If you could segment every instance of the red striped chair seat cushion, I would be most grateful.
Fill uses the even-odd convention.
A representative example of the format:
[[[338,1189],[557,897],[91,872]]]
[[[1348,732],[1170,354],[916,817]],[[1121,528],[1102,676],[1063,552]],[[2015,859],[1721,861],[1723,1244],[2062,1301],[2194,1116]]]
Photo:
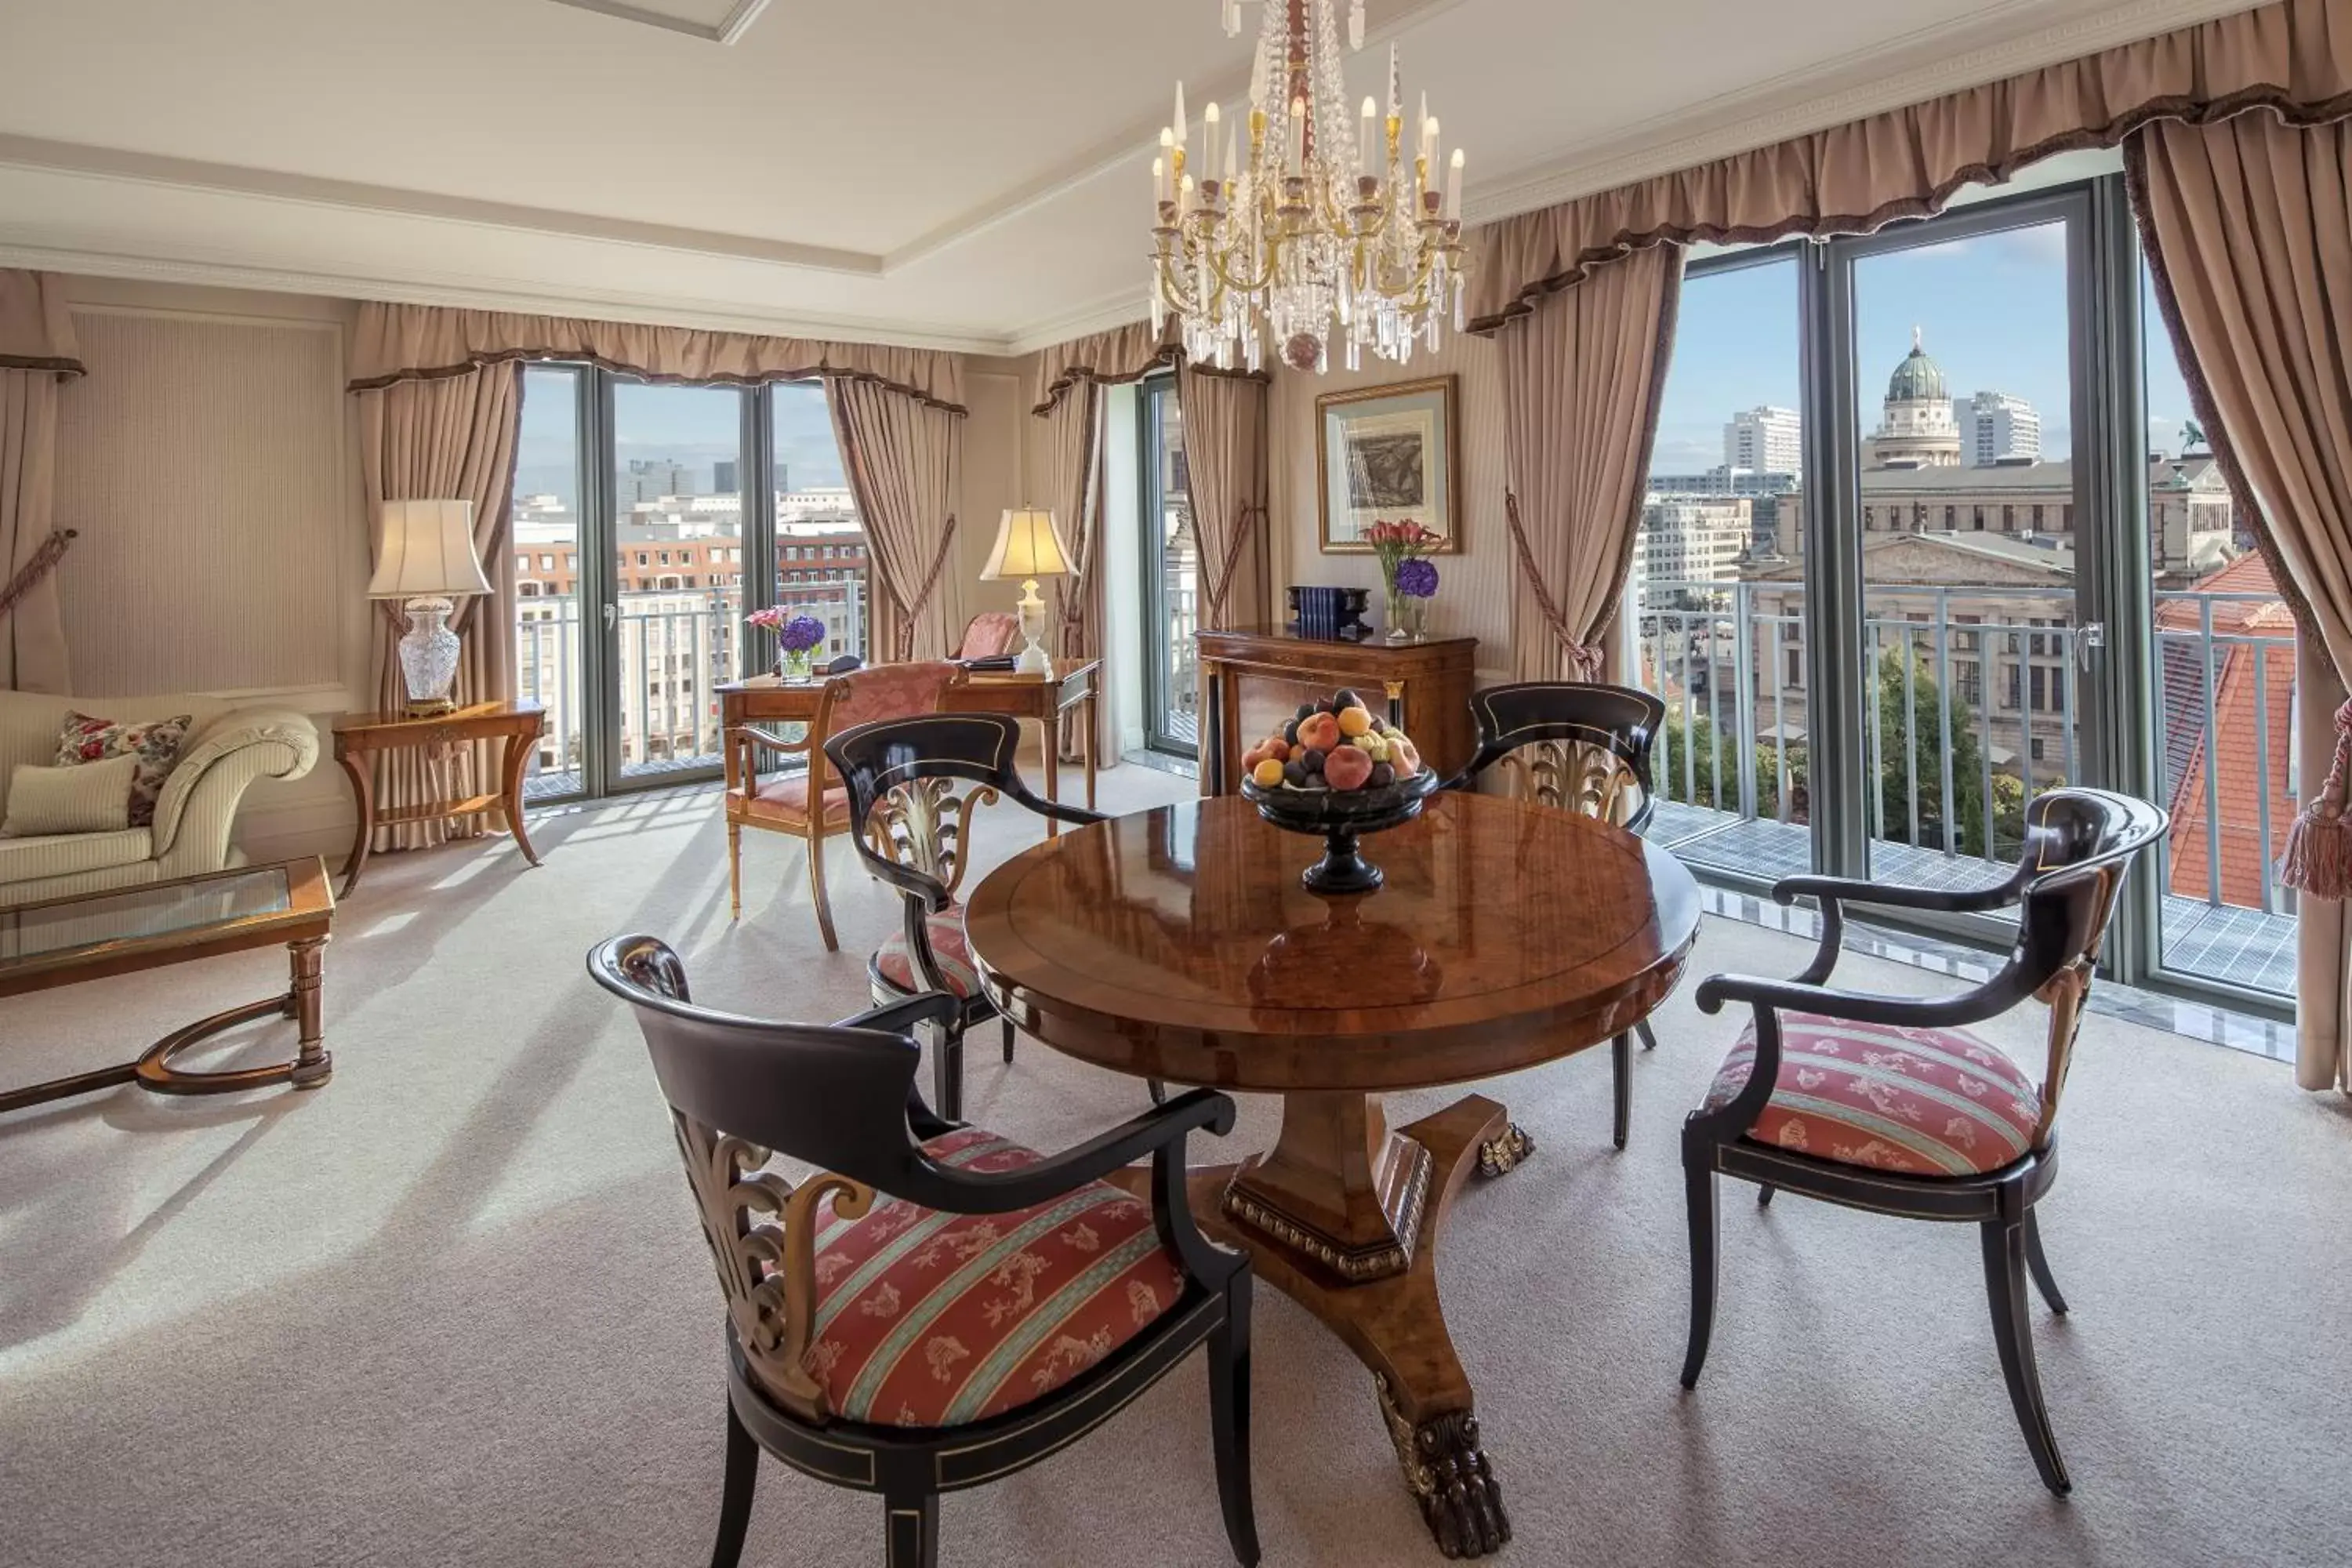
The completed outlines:
[[[2040,1117],[2039,1089],[2010,1058],[1965,1030],[1864,1025],[1817,1015],[1781,1013],[1782,1049],[1776,1090],[1748,1137],[1755,1141],[1837,1163],[1913,1175],[1941,1176],[1988,1173],[2026,1154]],[[1710,1110],[1730,1101],[1750,1079],[1757,1042],[1752,1018],[1714,1080],[1705,1104]]]
[[[817,1237],[815,1336],[803,1361],[837,1415],[868,1423],[933,1427],[983,1421],[1048,1395],[1118,1349],[1175,1304],[1183,1280],[1177,1259],[1158,1240],[1149,1205],[1097,1182],[1037,1207],[992,1215],[958,1215],[881,1198],[863,1218],[844,1221],[829,1211]],[[938,1163],[976,1173],[1003,1172],[1034,1163],[1039,1155],[987,1131],[966,1127],[929,1142],[924,1147]]]
[[[960,998],[978,995],[981,988],[965,932],[963,906],[953,902],[945,910],[926,917],[927,937],[938,969],[948,991]],[[875,969],[887,983],[902,993],[910,994],[931,989],[914,965],[903,924],[877,949],[873,961]]]

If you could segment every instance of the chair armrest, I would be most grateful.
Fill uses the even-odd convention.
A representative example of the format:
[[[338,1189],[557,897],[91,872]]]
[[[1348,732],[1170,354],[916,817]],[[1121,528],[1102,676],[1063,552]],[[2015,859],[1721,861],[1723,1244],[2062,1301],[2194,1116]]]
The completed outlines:
[[[1987,982],[1968,991],[1939,997],[1900,996],[1843,990],[1798,980],[1784,981],[1735,973],[1709,975],[1698,987],[1694,996],[1700,1012],[1714,1016],[1728,1002],[1745,1002],[1760,1008],[1787,1009],[1864,1023],[1925,1027],[1959,1026],[1997,1016],[2031,994],[2032,987],[2021,987],[2021,971],[2014,958]]]
[[[1834,902],[1942,912],[1979,912],[2015,904],[2021,896],[2024,879],[2016,875],[1989,887],[1958,890],[1936,889],[1808,874],[1781,879],[1772,889],[1773,900],[1787,907],[1798,898],[1811,896],[1826,905]]]
[[[908,1036],[918,1024],[925,1022],[945,1025],[956,1016],[961,1007],[960,1000],[943,991],[930,991],[872,1008],[840,1021],[840,1027],[865,1029]]]
[[[244,789],[259,777],[292,779],[307,775],[319,757],[317,727],[306,717],[288,710],[257,709],[233,712],[221,720],[176,762],[158,798],[153,825],[153,856],[160,859],[171,850],[184,825],[204,829],[208,840],[216,836],[225,856],[228,832]],[[190,805],[203,789],[207,810],[193,814],[203,822],[192,821]],[[235,757],[242,766],[225,770],[222,765]],[[205,790],[208,779],[215,787]]]
[[[814,743],[811,737],[805,733],[799,741],[786,740],[775,732],[750,723],[741,723],[733,727],[734,732],[738,735],[775,750],[796,753],[809,751]]]

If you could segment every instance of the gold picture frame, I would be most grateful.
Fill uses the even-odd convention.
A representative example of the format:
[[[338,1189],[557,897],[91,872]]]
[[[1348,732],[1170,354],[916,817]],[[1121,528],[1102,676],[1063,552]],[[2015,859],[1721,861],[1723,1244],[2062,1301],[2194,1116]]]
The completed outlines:
[[[1431,553],[1459,554],[1463,548],[1458,428],[1454,418],[1458,377],[1451,374],[1418,381],[1323,394],[1317,398],[1319,547],[1322,553],[1372,553],[1361,532],[1375,520],[1418,521],[1443,538]]]

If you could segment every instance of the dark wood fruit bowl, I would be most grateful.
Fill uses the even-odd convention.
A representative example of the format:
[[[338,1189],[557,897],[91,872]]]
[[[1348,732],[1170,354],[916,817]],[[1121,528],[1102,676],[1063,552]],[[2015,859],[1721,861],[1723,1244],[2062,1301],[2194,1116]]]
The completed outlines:
[[[1302,873],[1301,881],[1311,891],[1330,895],[1369,892],[1381,886],[1383,874],[1359,853],[1359,837],[1397,826],[1420,816],[1426,799],[1441,784],[1434,772],[1425,766],[1409,777],[1382,787],[1349,791],[1297,790],[1279,785],[1267,787],[1244,778],[1240,791],[1265,821],[1288,831],[1324,837],[1325,857]]]

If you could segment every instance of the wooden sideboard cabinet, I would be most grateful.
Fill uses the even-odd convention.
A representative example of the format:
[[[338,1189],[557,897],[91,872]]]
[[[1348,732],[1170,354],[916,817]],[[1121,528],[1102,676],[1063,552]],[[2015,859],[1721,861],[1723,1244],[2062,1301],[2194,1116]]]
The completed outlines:
[[[1201,727],[1201,777],[1204,795],[1223,795],[1238,790],[1241,753],[1294,713],[1298,705],[1343,687],[1354,688],[1379,713],[1393,683],[1399,689],[1402,721],[1431,767],[1448,774],[1468,764],[1477,741],[1469,700],[1475,687],[1475,637],[1450,637],[1402,644],[1308,638],[1283,630],[1256,628],[1195,633],[1205,710]]]

